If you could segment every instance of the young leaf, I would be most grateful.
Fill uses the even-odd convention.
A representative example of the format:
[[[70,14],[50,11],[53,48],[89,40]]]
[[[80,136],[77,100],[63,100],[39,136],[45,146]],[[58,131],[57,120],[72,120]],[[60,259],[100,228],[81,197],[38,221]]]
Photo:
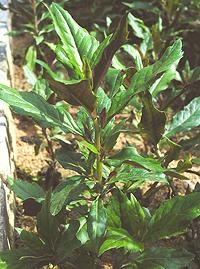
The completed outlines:
[[[155,241],[159,239],[163,238],[167,236],[171,236],[183,233],[190,221],[196,218],[200,215],[200,193],[194,193],[184,196],[177,196],[167,201],[160,206],[152,217],[150,222],[148,231],[143,239],[146,241]]]
[[[149,66],[145,67],[136,73],[133,77],[131,81],[131,83],[127,91],[123,91],[114,97],[112,101],[112,105],[109,112],[109,118],[111,118],[116,114],[120,112],[130,101],[134,96],[136,94],[140,92],[149,90],[150,88],[159,76],[163,73],[169,70],[172,66],[177,65],[179,61],[182,57],[182,45],[181,40],[177,40],[172,46],[168,47],[164,54],[163,55],[157,62]],[[118,103],[118,105],[116,108],[116,103]]]
[[[67,199],[69,204],[70,200],[77,199],[82,191],[83,191],[81,187],[81,183],[84,178],[79,176],[73,176],[68,178],[57,186],[52,195],[50,205],[50,210],[51,214],[55,216],[56,215],[59,213],[66,202]],[[75,196],[74,194],[76,194],[76,198]]]
[[[197,97],[191,101],[184,109],[176,114],[173,118],[172,122],[168,127],[164,135],[168,137],[168,138],[171,137],[180,132],[186,131],[191,129],[191,128],[199,126],[200,124],[199,117],[200,119],[200,97]]]
[[[25,116],[31,116],[36,121],[44,128],[51,127],[59,127],[65,132],[71,132],[74,134],[81,135],[82,132],[76,124],[70,114],[66,111],[64,115],[53,106],[46,102],[42,97],[37,94],[33,92],[20,92],[16,90],[0,84],[0,99],[1,99],[8,103],[15,112]],[[68,119],[67,117],[68,114]],[[65,117],[65,122],[64,120]]]
[[[132,194],[130,200],[125,194],[119,191],[118,191],[117,195],[118,199],[118,202],[120,206],[120,216],[121,220],[122,228],[126,229],[128,232],[134,239],[141,240],[146,229],[145,213],[139,203],[133,195]]]
[[[152,269],[181,269],[189,264],[192,260],[194,256],[192,254],[185,250],[178,249],[157,247],[158,248],[152,247],[154,248],[147,249],[137,258],[135,264],[137,266],[133,268],[137,269],[141,269],[145,268]]]
[[[83,28],[76,23],[68,12],[62,8],[59,4],[53,3],[49,9],[56,31],[60,38],[64,46],[64,48],[71,63],[81,76],[83,69],[83,64],[82,60],[85,56],[87,59],[91,59],[95,51],[99,45],[99,42],[92,36],[88,33],[86,29]]]
[[[172,66],[170,70],[169,70],[165,73],[158,79],[155,82],[151,87],[149,91],[153,97],[157,96],[161,91],[163,91],[168,88],[169,85],[172,80],[176,78],[177,72],[175,68],[175,66]]]
[[[123,248],[126,250],[133,252],[138,252],[144,249],[142,243],[140,243],[134,240],[134,239],[125,229],[119,228],[110,228],[108,229],[107,238],[103,243],[100,248],[99,252],[99,256],[103,254],[105,252],[111,249],[114,249]]]
[[[55,249],[55,246],[58,241],[60,237],[59,228],[59,224],[56,217],[51,215],[50,210],[51,193],[49,192],[48,192],[45,200],[42,205],[42,208],[40,212],[38,213],[37,218],[37,227],[38,233],[40,237],[51,249]]]
[[[116,52],[124,43],[127,39],[128,31],[127,18],[127,14],[122,17],[122,18],[117,27],[110,41],[110,42],[104,50],[101,58],[94,68],[93,71],[93,81],[94,89],[98,88],[103,78],[111,64],[112,60],[113,57]]]
[[[103,201],[99,198],[98,198],[94,201],[93,201],[89,214],[87,222],[88,227],[87,225],[88,234],[95,252],[97,253],[101,242],[106,230],[106,224],[107,220],[106,209],[104,208]]]
[[[24,201],[30,198],[32,198],[38,202],[40,202],[39,203],[45,199],[45,193],[41,187],[36,183],[30,183],[26,181],[19,180],[15,180],[11,178],[9,178],[8,181],[9,184],[11,189],[15,194],[18,197]]]
[[[155,107],[153,103],[152,98],[149,92],[145,92],[147,93],[141,95],[141,99],[143,104],[142,115],[141,120],[138,126],[140,129],[144,138],[155,146],[157,146],[157,145],[161,138],[163,134],[165,129],[166,117],[165,112],[159,110]]]

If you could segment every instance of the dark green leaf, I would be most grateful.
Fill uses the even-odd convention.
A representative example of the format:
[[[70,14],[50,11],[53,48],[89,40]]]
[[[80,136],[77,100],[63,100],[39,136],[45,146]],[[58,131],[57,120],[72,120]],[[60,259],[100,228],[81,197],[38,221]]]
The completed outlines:
[[[81,245],[80,241],[76,238],[76,234],[79,228],[79,224],[78,221],[73,221],[71,222],[70,222],[68,227],[66,229],[62,234],[59,242],[57,248],[57,257],[58,261],[56,262],[61,262],[65,260],[66,258],[71,256],[74,250],[80,247]]]
[[[156,247],[158,248],[151,248],[146,250],[136,259],[136,263],[134,263],[138,265],[134,268],[141,269],[147,268],[150,269],[181,269],[189,264],[193,258],[192,254],[185,250],[169,248]]]
[[[74,151],[70,151],[65,149],[66,148],[60,148],[55,151],[55,156],[57,160],[65,169],[69,169],[77,172],[80,174],[84,173],[85,171],[86,165],[82,155],[81,154]]]
[[[79,176],[73,176],[66,179],[61,183],[57,186],[52,195],[50,205],[50,210],[51,214],[55,216],[56,215],[61,211],[62,207],[66,204],[66,200],[68,200],[68,204],[71,200],[79,198],[80,192],[82,192],[81,183],[84,178]],[[75,196],[74,198],[75,190],[77,195],[76,198]],[[76,192],[78,191],[79,189],[79,192]]]
[[[151,95],[147,92],[146,93],[141,95],[141,99],[143,104],[142,115],[141,120],[138,126],[140,129],[145,140],[151,143],[156,147],[161,138],[163,134],[165,129],[166,117],[165,112],[163,112],[159,110],[154,106]]]
[[[24,201],[30,198],[32,198],[38,202],[40,202],[39,203],[45,199],[45,193],[41,187],[36,183],[30,183],[26,181],[19,180],[15,180],[9,177],[8,182],[10,186],[10,187],[16,195],[18,197]]]
[[[122,18],[117,27],[109,43],[105,48],[102,54],[101,58],[93,70],[93,75],[94,89],[97,89],[99,85],[111,64],[112,60],[113,57],[116,52],[124,43],[127,39],[128,31],[127,18],[127,14],[122,17]]]
[[[41,61],[37,60],[37,64],[38,63],[46,70],[48,74],[45,74],[46,79],[47,79],[52,90],[58,95],[60,99],[65,101],[73,105],[83,106],[91,112],[93,112],[94,109],[96,105],[96,97],[92,91],[91,87],[91,83],[89,79],[75,80],[63,80],[58,77],[49,67],[47,64]]]
[[[200,193],[194,193],[184,196],[177,196],[169,200],[164,203],[157,209],[150,222],[148,231],[145,237],[145,241],[155,241],[161,238],[168,236],[176,235],[184,232],[189,222],[200,215]]]
[[[173,118],[172,122],[168,127],[165,133],[165,136],[170,137],[171,137],[180,132],[186,131],[192,129],[190,128],[197,127],[200,123],[199,119],[200,117],[200,97],[197,97],[191,101],[184,109],[176,114]]]
[[[124,162],[137,166],[141,168],[146,168],[147,170],[151,170],[155,172],[163,172],[165,169],[162,167],[160,162],[152,158],[148,157],[144,157],[140,155],[139,154],[136,149],[137,148],[130,146],[128,146],[124,148],[119,152],[114,155],[113,155],[107,160],[109,164],[116,167],[121,166]]]
[[[50,210],[51,193],[47,193],[47,195],[45,201],[43,202],[41,211],[38,213],[37,218],[37,227],[38,233],[41,238],[51,249],[55,249],[55,247],[60,237],[59,228],[59,224],[56,217],[51,215]]]
[[[88,234],[95,252],[98,252],[99,247],[106,230],[106,224],[107,220],[106,209],[104,208],[103,201],[99,198],[98,198],[92,203],[88,218],[87,223],[88,227],[87,225]]]

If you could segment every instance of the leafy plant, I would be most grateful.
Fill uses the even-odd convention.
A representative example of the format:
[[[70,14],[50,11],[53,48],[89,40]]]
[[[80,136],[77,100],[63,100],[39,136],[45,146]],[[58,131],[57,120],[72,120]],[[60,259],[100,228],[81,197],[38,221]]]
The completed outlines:
[[[51,44],[51,48],[55,55],[55,66],[41,60],[32,60],[28,57],[27,65],[31,66],[33,62],[41,68],[42,83],[49,86],[47,92],[39,87],[37,79],[31,92],[22,92],[0,84],[0,98],[9,104],[13,111],[25,116],[30,116],[43,128],[55,128],[55,139],[60,143],[60,147],[52,151],[54,163],[58,162],[62,166],[73,171],[75,175],[65,179],[52,190],[50,185],[46,194],[40,186],[17,180],[9,180],[10,187],[22,200],[33,199],[42,206],[37,215],[37,233],[19,231],[24,247],[1,253],[2,260],[6,262],[8,269],[29,268],[47,265],[62,268],[83,268],[83,263],[89,268],[100,268],[100,257],[104,252],[118,249],[120,255],[113,263],[114,268],[182,268],[190,264],[194,256],[186,250],[174,247],[168,248],[162,246],[162,239],[185,233],[189,223],[200,215],[200,192],[170,198],[158,208],[150,211],[147,206],[160,188],[167,186],[172,192],[172,196],[176,195],[174,188],[173,179],[188,180],[184,172],[193,172],[192,166],[196,161],[186,154],[184,145],[193,144],[194,140],[182,141],[179,135],[199,125],[200,101],[198,96],[169,119],[167,105],[163,111],[159,97],[174,77],[174,73],[183,54],[181,39],[177,40],[165,50],[161,57],[155,57],[155,62],[144,67],[139,54],[132,50],[133,58],[137,60],[137,71],[133,70],[132,66],[119,70],[116,66],[116,54],[122,46],[127,50],[128,22],[135,18],[126,13],[120,20],[114,32],[106,37],[101,43],[85,29],[78,25],[71,15],[58,4],[54,3],[47,7],[59,40],[57,44]],[[139,153],[133,144],[129,143],[117,152],[113,152],[120,134],[136,136],[147,146],[145,151]],[[135,116],[130,125],[121,112],[134,106]],[[69,133],[75,136],[77,148],[70,150],[64,136]],[[153,183],[147,191],[136,200],[136,195],[145,183]],[[76,106],[78,110],[75,116],[69,113],[68,106]],[[55,103],[49,102],[49,92],[54,94]],[[169,166],[174,160],[179,160],[173,167]],[[145,34],[149,31],[143,27]],[[142,22],[136,20],[135,25]],[[181,152],[183,157],[179,158]]]

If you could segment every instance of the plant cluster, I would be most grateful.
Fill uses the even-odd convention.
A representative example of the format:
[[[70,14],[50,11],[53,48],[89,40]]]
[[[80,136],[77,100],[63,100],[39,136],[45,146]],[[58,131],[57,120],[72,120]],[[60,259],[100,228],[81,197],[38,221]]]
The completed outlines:
[[[53,139],[60,144],[59,148],[54,149],[50,139],[48,141],[53,164],[59,163],[62,167],[73,171],[74,175],[49,185],[45,191],[40,185],[19,180],[8,179],[10,187],[18,197],[25,201],[32,198],[38,205],[37,220],[37,233],[16,229],[22,242],[22,247],[1,253],[2,266],[9,269],[34,268],[45,266],[52,268],[101,268],[103,259],[109,260],[113,268],[140,269],[165,269],[198,268],[195,259],[195,255],[186,247],[181,249],[173,240],[186,232],[188,225],[200,215],[200,194],[197,188],[192,192],[185,195],[178,195],[173,179],[188,180],[184,172],[199,174],[192,169],[193,164],[200,164],[199,158],[189,154],[189,150],[199,146],[199,132],[195,128],[192,137],[189,131],[200,125],[200,97],[193,98],[183,107],[174,113],[170,110],[172,103],[199,80],[199,67],[192,69],[187,61],[182,71],[176,69],[183,55],[182,44],[180,38],[165,48],[155,43],[156,30],[152,32],[143,22],[129,13],[124,13],[112,34],[106,34],[100,43],[92,33],[81,27],[61,5],[52,2],[45,14],[52,20],[53,24],[48,24],[56,33],[58,37],[56,42],[46,42],[55,58],[50,62],[37,40],[35,45],[29,48],[26,57],[26,65],[33,88],[30,92],[23,92],[0,84],[0,98],[9,104],[14,112],[30,117],[45,130],[49,130]],[[139,152],[134,144],[129,142],[121,149],[116,152],[115,146],[121,133],[139,140],[144,144],[144,152]],[[168,199],[156,209],[148,207],[156,194],[163,187],[168,188]],[[136,47],[128,43],[128,27],[142,42]],[[76,143],[74,148],[70,148],[65,136],[69,133],[73,135]],[[120,48],[131,56],[126,65],[120,62],[116,54],[126,62],[126,55],[119,53]],[[71,115],[68,110],[69,106],[77,107],[78,111],[75,115]],[[171,247],[165,247],[165,240],[171,238]],[[143,186],[148,184],[149,188],[142,192]],[[51,182],[55,174],[51,173]],[[38,46],[42,52],[38,53]]]

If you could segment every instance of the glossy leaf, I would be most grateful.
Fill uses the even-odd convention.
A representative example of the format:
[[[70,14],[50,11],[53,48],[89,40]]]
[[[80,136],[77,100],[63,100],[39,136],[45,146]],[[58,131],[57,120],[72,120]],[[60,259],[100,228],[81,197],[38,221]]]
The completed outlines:
[[[136,73],[133,77],[131,81],[131,83],[127,91],[124,91],[115,96],[113,99],[112,105],[109,112],[109,118],[111,118],[116,114],[120,112],[130,101],[137,93],[149,90],[150,88],[156,80],[160,76],[165,72],[169,70],[172,66],[177,65],[180,60],[182,57],[182,44],[180,40],[177,40],[173,45],[167,48],[167,49],[161,58],[155,63],[146,67],[145,67]],[[118,103],[118,105],[116,108],[116,103]]]
[[[57,186],[52,195],[50,203],[50,210],[51,214],[55,216],[56,215],[62,210],[63,206],[69,204],[69,202],[73,201],[78,199],[80,195],[83,191],[82,184],[82,180],[85,178],[78,176],[73,176],[66,179],[61,183]]]
[[[31,183],[30,183],[26,181],[19,180],[15,180],[11,178],[9,178],[8,181],[10,187],[13,191],[17,197],[18,197],[24,201],[25,200],[32,198],[38,202],[40,202],[44,200],[45,198],[45,193],[43,189],[36,183],[35,182]]]
[[[135,186],[140,186],[145,182],[151,181],[156,182],[161,182],[169,184],[164,173],[160,172],[149,171],[144,169],[139,168],[135,168],[131,165],[123,164],[122,166],[110,180],[109,183],[113,182],[130,183],[135,184]]]
[[[143,248],[143,247],[142,243],[140,243],[134,240],[132,236],[124,229],[120,228],[109,228],[107,235],[107,238],[101,246],[99,252],[99,256],[103,254],[105,252],[111,249],[114,249],[123,248],[126,250],[133,252],[138,252],[142,250]]]
[[[199,117],[200,119],[200,97],[197,97],[191,101],[184,109],[176,114],[173,118],[172,122],[168,127],[165,133],[165,136],[170,137],[171,137],[180,132],[186,131],[191,129],[192,128],[199,126],[200,124]]]
[[[106,229],[106,224],[107,220],[106,209],[104,208],[103,201],[100,199],[98,198],[92,203],[88,218],[87,222],[88,226],[87,225],[88,234],[95,252],[97,252],[99,248],[100,244],[101,241],[105,233]]]
[[[60,38],[64,46],[64,48],[71,63],[81,76],[83,68],[83,64],[82,60],[84,56],[91,60],[93,55],[99,44],[97,40],[87,32],[87,30],[78,25],[68,12],[62,8],[59,4],[54,3],[49,7],[50,12],[56,31]]]
[[[71,132],[75,134],[82,135],[81,131],[75,123],[73,119],[70,114],[66,111],[64,115],[60,112],[52,105],[48,104],[41,96],[33,92],[20,92],[16,90],[0,84],[0,98],[9,104],[13,110],[15,112],[25,116],[31,116],[36,121],[44,128],[51,127],[59,127],[65,132]],[[65,117],[65,122],[64,120]]]
[[[146,168],[147,170],[151,170],[155,172],[163,172],[165,169],[162,167],[160,162],[155,159],[148,157],[142,156],[137,152],[136,148],[131,146],[127,146],[120,151],[114,155],[113,155],[107,160],[110,165],[117,167],[121,165],[123,164],[121,163],[128,163],[136,166],[137,168],[137,164],[139,167]]]
[[[169,200],[164,203],[157,209],[150,222],[148,231],[145,237],[145,241],[155,241],[162,238],[183,233],[187,227],[190,221],[200,216],[200,193],[194,193],[184,196],[177,196]]]

